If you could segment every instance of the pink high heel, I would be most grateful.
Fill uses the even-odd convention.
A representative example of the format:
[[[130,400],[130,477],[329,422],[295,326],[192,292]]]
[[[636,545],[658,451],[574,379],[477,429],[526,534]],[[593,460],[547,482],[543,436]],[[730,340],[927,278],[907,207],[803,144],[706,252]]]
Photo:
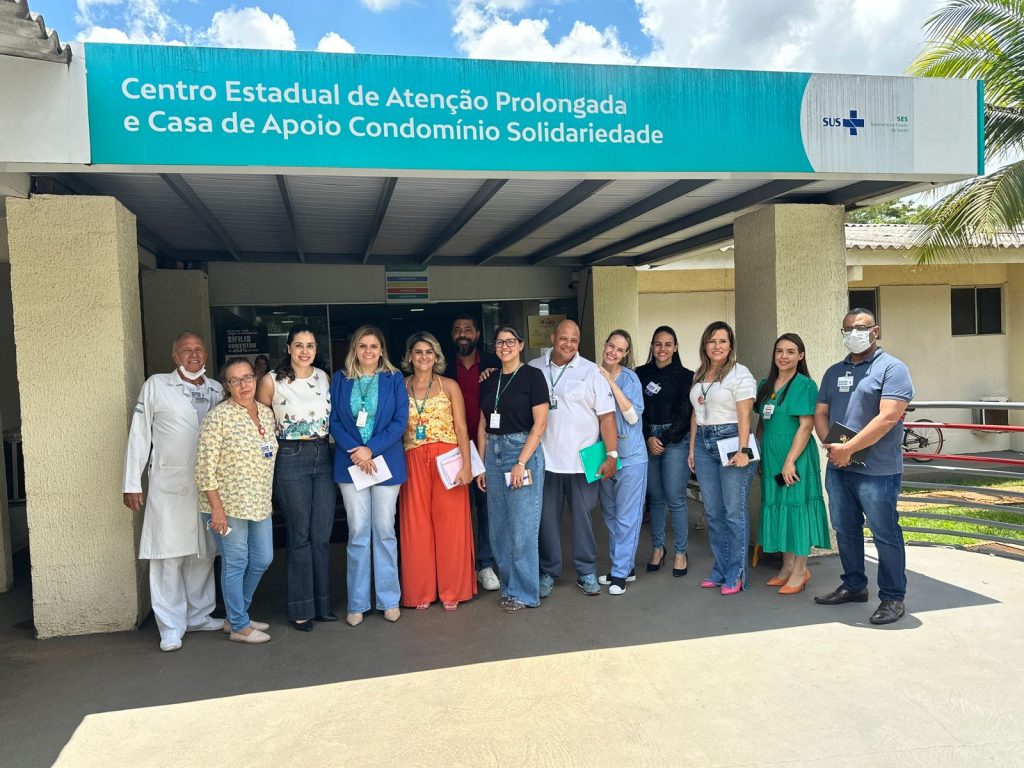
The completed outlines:
[[[742,578],[734,586],[730,587],[726,586],[722,586],[721,591],[722,596],[734,595],[742,591]]]
[[[718,588],[722,586],[721,583],[717,583],[710,579],[706,579],[701,582],[701,588],[707,589],[714,588]]]

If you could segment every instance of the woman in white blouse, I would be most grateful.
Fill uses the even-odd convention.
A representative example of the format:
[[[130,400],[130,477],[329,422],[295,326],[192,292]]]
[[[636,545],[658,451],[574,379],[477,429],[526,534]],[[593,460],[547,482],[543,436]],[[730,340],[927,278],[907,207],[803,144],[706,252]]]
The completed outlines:
[[[313,620],[330,623],[339,619],[330,608],[329,548],[336,506],[336,491],[333,481],[333,459],[328,437],[328,423],[330,412],[330,381],[324,370],[317,366],[317,343],[312,328],[294,325],[288,335],[285,356],[273,371],[265,374],[259,382],[257,400],[273,409],[279,449],[275,469],[276,497],[287,523],[287,610],[290,623],[297,630],[307,632],[314,628]]]
[[[701,583],[702,588],[720,588],[722,596],[736,594],[745,587],[748,538],[748,493],[756,468],[752,450],[751,414],[756,392],[756,381],[748,369],[736,361],[734,331],[726,322],[716,321],[707,326],[702,335],[699,353],[701,363],[695,375],[689,398],[693,407],[688,463],[696,475],[701,492],[714,564],[710,576]],[[724,465],[720,451],[720,441],[726,453]]]

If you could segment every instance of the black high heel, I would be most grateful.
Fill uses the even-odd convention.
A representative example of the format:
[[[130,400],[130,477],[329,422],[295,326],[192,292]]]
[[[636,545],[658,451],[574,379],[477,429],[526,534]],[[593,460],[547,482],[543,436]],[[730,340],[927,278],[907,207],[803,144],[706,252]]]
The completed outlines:
[[[663,564],[665,559],[666,553],[666,549],[662,547],[662,555],[660,559],[656,564],[652,563],[647,563],[646,568],[647,572],[655,572],[659,571]]]
[[[672,572],[674,577],[680,577],[685,576],[688,572],[688,556],[687,558],[687,565],[681,569],[673,567]]]

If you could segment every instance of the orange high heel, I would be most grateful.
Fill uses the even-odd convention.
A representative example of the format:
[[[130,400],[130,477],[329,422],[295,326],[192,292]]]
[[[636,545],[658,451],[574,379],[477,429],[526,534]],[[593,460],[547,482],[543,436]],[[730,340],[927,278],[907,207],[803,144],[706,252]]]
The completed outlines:
[[[785,586],[781,587],[778,591],[778,594],[783,595],[791,595],[800,593],[804,590],[811,577],[811,572],[806,569],[805,575],[800,585],[795,587]]]
[[[785,585],[789,579],[783,579],[776,576],[768,580],[766,583],[767,586],[776,587]]]

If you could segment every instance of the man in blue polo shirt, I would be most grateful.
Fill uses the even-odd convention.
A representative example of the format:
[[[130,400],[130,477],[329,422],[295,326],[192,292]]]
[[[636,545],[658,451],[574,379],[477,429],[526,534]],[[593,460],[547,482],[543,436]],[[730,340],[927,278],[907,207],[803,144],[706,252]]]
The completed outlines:
[[[903,616],[906,585],[904,540],[897,513],[897,501],[903,477],[902,423],[905,410],[915,393],[906,365],[877,346],[880,330],[872,312],[856,307],[844,317],[842,331],[844,343],[850,354],[841,362],[830,367],[822,379],[814,418],[815,430],[828,454],[826,481],[832,525],[835,530],[843,570],[841,586],[827,595],[814,598],[818,604],[830,605],[868,601],[867,578],[865,574],[863,524],[871,528],[878,557],[878,581],[880,604],[869,620],[874,624],[890,624]],[[837,422],[858,433],[845,443],[824,443],[831,425]],[[861,461],[853,461],[852,454],[867,450]]]

